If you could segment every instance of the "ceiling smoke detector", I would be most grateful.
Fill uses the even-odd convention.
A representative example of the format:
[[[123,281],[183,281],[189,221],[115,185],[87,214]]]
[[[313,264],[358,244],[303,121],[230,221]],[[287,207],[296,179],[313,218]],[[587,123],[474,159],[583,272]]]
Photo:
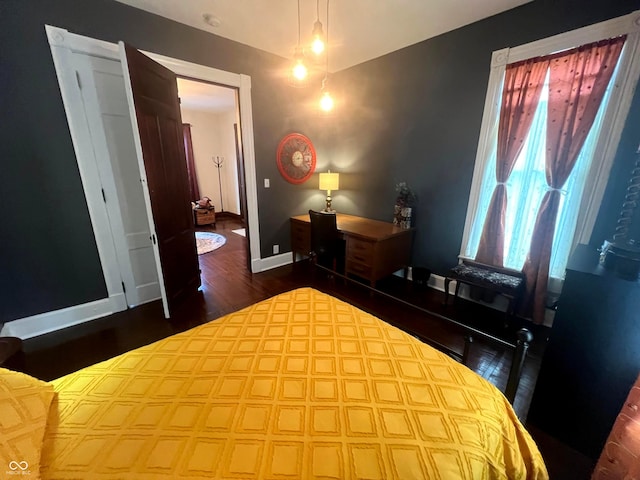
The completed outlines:
[[[210,13],[204,13],[202,16],[205,23],[213,27],[219,27],[221,24],[221,20],[216,16]]]

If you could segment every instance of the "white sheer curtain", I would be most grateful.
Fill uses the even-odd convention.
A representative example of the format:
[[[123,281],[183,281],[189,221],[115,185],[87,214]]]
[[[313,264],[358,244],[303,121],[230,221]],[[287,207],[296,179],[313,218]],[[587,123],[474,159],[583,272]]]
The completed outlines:
[[[547,107],[548,93],[548,74],[529,135],[507,183],[508,199],[505,223],[505,241],[504,266],[518,270],[523,267],[529,248],[538,207],[548,187],[545,178],[545,154]],[[573,240],[585,184],[602,124],[602,120],[610,94],[610,88],[615,82],[615,75],[606,93],[595,121],[571,175],[563,188],[559,213],[557,219],[550,269],[550,277],[562,280],[570,252],[575,244]],[[475,217],[466,247],[464,251],[464,257],[475,258],[492,193],[496,185],[495,170],[498,119],[497,114],[492,126],[493,141],[489,159],[485,166],[481,190]]]

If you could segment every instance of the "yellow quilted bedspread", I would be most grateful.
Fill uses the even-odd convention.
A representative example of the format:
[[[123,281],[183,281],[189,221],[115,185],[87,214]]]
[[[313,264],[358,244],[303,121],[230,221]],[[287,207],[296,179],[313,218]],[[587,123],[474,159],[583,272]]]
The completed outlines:
[[[547,472],[537,448],[502,394],[484,379],[439,352],[361,310],[315,290],[304,288],[277,296],[204,325],[90,367],[52,382],[58,394],[51,411],[42,454],[42,479],[199,479],[203,478],[256,479],[415,479],[547,479]]]

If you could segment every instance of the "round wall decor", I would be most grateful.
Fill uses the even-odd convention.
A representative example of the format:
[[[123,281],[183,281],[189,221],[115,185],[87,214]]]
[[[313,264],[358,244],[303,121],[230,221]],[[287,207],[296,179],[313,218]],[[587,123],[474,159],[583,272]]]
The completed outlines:
[[[303,135],[298,133],[292,133],[285,136],[278,145],[276,159],[278,169],[283,177],[289,182],[295,184],[300,184],[308,180],[315,171],[316,163],[316,151],[310,139]]]

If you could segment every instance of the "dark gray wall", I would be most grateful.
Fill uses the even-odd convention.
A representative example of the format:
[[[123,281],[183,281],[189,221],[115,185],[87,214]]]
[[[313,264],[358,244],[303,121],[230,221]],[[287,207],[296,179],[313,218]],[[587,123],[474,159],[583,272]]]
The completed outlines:
[[[109,0],[0,0],[0,109],[3,119],[0,135],[0,156],[3,166],[0,175],[0,322],[92,301],[104,297],[106,290],[75,157],[44,26],[48,24],[67,29],[71,32],[112,42],[123,40],[138,48],[232,72],[251,75],[257,173],[259,179],[267,177],[273,180],[271,190],[259,189],[260,229],[263,240],[263,256],[269,254],[273,243],[288,244],[287,221],[307,192],[279,181],[274,159],[278,140],[291,131],[300,131],[314,137],[308,126],[308,116],[297,107],[306,101],[307,92],[297,91],[285,85],[282,74],[288,63],[280,57],[215,36]]]
[[[420,196],[415,215],[418,230],[414,264],[425,264],[441,274],[456,261],[460,245],[488,77],[491,52],[631,12],[640,7],[640,1],[541,0],[335,74],[330,83],[340,102],[335,116],[324,118],[317,116],[311,102],[317,98],[319,83],[317,77],[307,91],[286,87],[283,72],[288,64],[282,58],[107,0],[0,0],[0,111],[4,114],[0,140],[0,156],[3,166],[0,176],[0,320],[9,320],[95,300],[106,293],[86,205],[44,27],[48,23],[79,34],[114,42],[123,40],[139,48],[201,64],[251,76],[262,257],[269,256],[276,242],[284,252],[290,249],[288,217],[323,206],[323,194],[317,188],[317,174],[303,185],[292,185],[281,179],[274,160],[277,143],[287,132],[301,132],[312,138],[318,153],[318,172],[329,168],[341,172],[341,189],[333,195],[337,210],[390,221],[397,181],[408,181]],[[636,99],[613,173],[620,175],[612,180],[604,204],[617,215],[630,162],[630,152],[636,149],[640,113]],[[610,213],[604,212],[593,237],[608,237]],[[271,189],[263,189],[263,178],[271,178]]]
[[[488,81],[491,53],[499,49],[516,46],[628,13],[640,7],[639,0],[597,1],[538,0],[518,8],[340,72],[333,79],[348,102],[341,111],[333,142],[332,158],[347,157],[355,161],[348,171],[353,173],[353,191],[336,192],[333,203],[339,211],[346,196],[351,212],[390,221],[395,197],[394,184],[406,180],[417,192],[419,200],[415,210],[417,232],[413,264],[425,265],[441,275],[456,262],[460,249]],[[612,180],[593,242],[599,245],[612,231],[609,219],[616,216],[621,200],[618,173],[622,174],[625,182],[629,169],[629,158],[640,140],[640,109],[636,98],[621,145]]]

